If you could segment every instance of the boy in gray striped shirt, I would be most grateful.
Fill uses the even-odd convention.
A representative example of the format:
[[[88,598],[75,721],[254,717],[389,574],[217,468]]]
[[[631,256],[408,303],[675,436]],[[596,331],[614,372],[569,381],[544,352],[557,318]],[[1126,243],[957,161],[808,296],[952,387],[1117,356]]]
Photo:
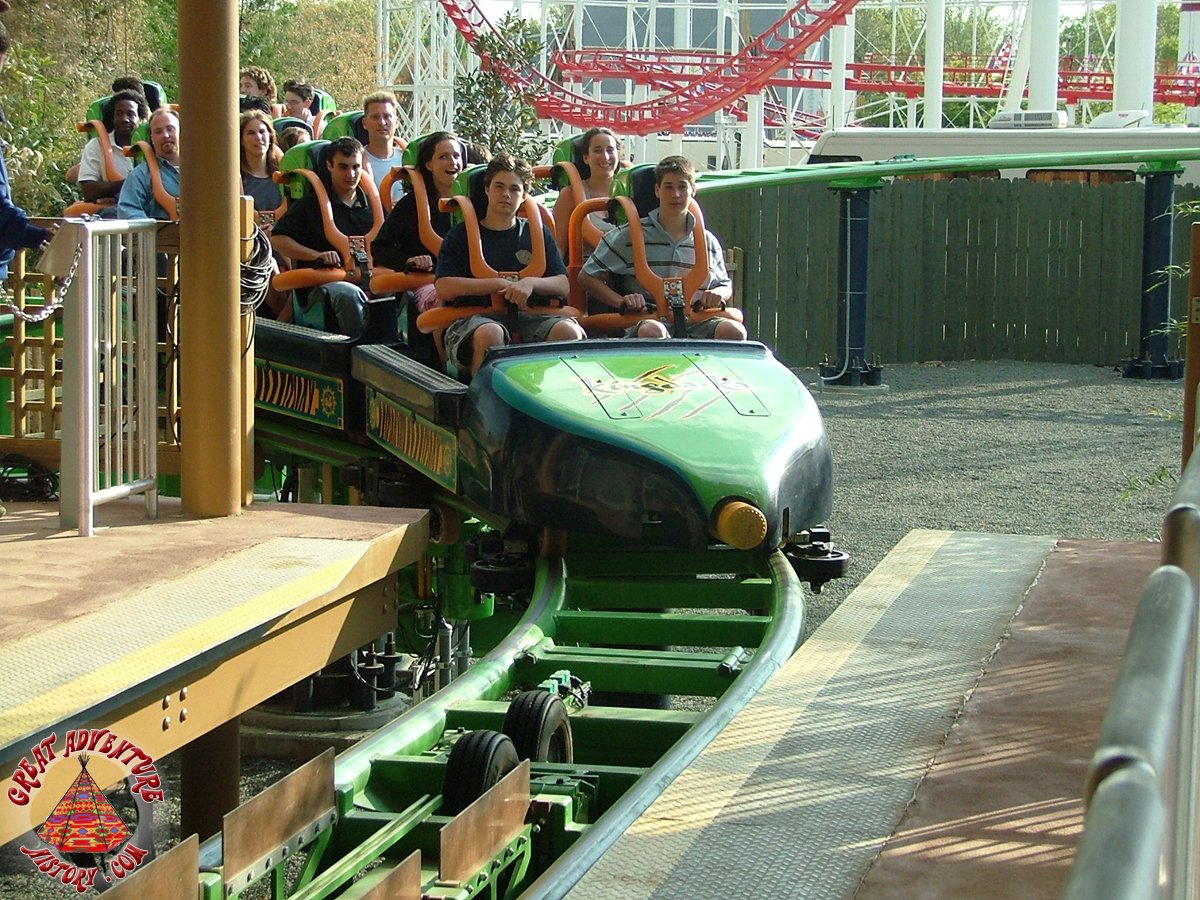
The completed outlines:
[[[695,194],[695,171],[690,161],[681,156],[668,156],[655,167],[655,194],[660,206],[641,220],[648,264],[660,277],[677,277],[689,271],[695,263],[694,218],[687,207]],[[641,312],[653,304],[635,278],[630,230],[627,225],[607,233],[584,265],[579,276],[580,284],[590,296],[616,311]],[[706,229],[705,234],[709,273],[707,280],[691,299],[692,308],[719,308],[732,297],[732,284],[724,265],[722,248],[714,235]],[[711,317],[688,325],[688,337],[745,340],[748,335],[741,323],[729,318]],[[669,338],[668,325],[657,319],[646,319],[629,329],[626,337]]]

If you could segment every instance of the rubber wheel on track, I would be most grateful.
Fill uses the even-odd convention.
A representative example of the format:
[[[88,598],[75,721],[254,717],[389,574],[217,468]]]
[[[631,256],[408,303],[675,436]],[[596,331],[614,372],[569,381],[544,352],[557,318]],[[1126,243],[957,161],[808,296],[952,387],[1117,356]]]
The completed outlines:
[[[494,556],[480,559],[472,563],[470,569],[470,580],[473,588],[488,593],[511,594],[531,589],[534,581],[534,566],[530,561],[510,554],[499,554]]]
[[[461,812],[519,765],[519,757],[511,739],[505,734],[487,729],[467,733],[455,743],[450,753],[443,779],[443,814],[453,816]]]
[[[560,698],[544,690],[530,690],[520,694],[510,702],[505,717],[503,730],[511,739],[520,758],[540,762],[573,762],[573,740],[567,708]]]

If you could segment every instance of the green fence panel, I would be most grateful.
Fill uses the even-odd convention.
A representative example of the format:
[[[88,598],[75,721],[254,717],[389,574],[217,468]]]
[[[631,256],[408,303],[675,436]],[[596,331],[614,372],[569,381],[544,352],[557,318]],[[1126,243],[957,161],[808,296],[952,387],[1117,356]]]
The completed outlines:
[[[999,359],[1115,365],[1135,351],[1139,340],[1144,186],[1139,182],[1096,186],[987,179],[940,181],[893,181],[870,193],[867,351],[886,364],[936,360]],[[822,185],[786,185],[703,197],[707,220],[725,245],[743,248],[742,299],[751,336],[766,343],[790,367],[814,366],[837,353],[839,193]],[[1179,211],[1174,225],[1173,265],[1187,268],[1191,225],[1197,213]],[[1186,276],[1176,271],[1172,277],[1171,316],[1179,319],[1186,294]],[[1176,190],[1177,203],[1200,203],[1200,188],[1182,187]]]

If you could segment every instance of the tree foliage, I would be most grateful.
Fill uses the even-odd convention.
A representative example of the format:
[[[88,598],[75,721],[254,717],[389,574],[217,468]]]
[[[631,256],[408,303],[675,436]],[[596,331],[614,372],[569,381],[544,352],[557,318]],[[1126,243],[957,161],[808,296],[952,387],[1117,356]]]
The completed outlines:
[[[479,69],[455,79],[455,131],[466,140],[480,144],[495,152],[503,151],[534,163],[548,153],[554,141],[542,135],[533,102],[537,96],[537,89],[517,91],[508,86],[486,60],[494,60],[524,73],[537,66],[543,46],[539,37],[539,24],[509,12],[497,26],[498,36],[489,34],[478,38],[475,49],[483,62]]]
[[[0,77],[0,93],[8,122],[0,127],[15,198],[31,215],[57,215],[76,195],[64,176],[78,161],[84,140],[74,127],[92,101],[109,93],[113,78],[130,73],[161,83],[171,101],[179,100],[177,0],[58,0],[51,4],[16,3],[3,20],[14,43],[4,72]],[[239,0],[241,65],[258,64],[272,72],[280,84],[289,77],[301,77],[332,94],[342,109],[358,108],[362,97],[376,88],[375,5],[357,0]],[[181,111],[185,128],[189,121],[187,109]]]

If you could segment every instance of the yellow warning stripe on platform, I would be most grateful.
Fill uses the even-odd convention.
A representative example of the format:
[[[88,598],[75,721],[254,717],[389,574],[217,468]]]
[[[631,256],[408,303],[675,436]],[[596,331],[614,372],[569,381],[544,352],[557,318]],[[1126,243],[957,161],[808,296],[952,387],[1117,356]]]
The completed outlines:
[[[757,798],[744,792],[745,785],[832,678],[836,676],[896,599],[910,586],[954,532],[917,530],[910,532],[799,649],[763,689],[667,789],[582,879],[569,896],[573,898],[609,898],[628,900],[650,896],[657,890],[700,834],[736,796],[740,817],[753,816],[757,804],[767,808],[780,804],[776,786],[764,787],[770,795]]]
[[[169,581],[139,592],[105,608],[30,635],[5,647],[6,668],[16,676],[0,689],[0,746],[54,725],[232,639],[257,630],[265,633],[270,625],[302,605],[343,589],[349,574],[370,552],[373,542],[309,538],[275,538]]]

